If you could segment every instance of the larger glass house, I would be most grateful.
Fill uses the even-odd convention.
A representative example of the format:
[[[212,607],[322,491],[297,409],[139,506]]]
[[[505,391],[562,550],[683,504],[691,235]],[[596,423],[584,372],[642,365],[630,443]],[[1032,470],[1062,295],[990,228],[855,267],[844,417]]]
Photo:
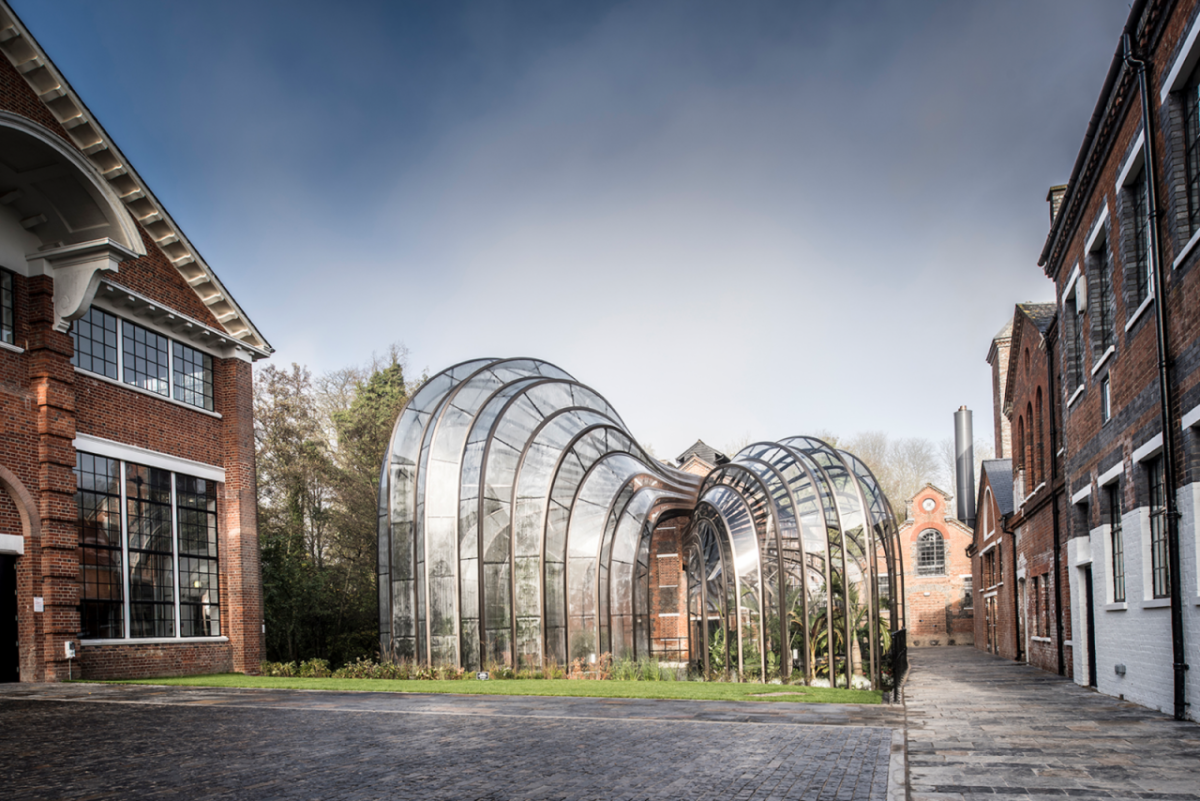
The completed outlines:
[[[415,393],[398,418],[382,467],[379,500],[380,651],[391,658],[477,669],[494,663],[522,667],[595,661],[603,653],[618,658],[686,659],[694,669],[754,680],[789,677],[795,671],[850,683],[856,675],[878,683],[893,621],[902,620],[901,593],[880,593],[891,577],[902,577],[892,513],[872,474],[856,457],[809,436],[752,444],[704,477],[678,470],[645,452],[604,397],[548,362],[522,358],[466,361],[433,376]],[[685,653],[655,648],[655,619],[678,615],[687,620]],[[677,556],[684,586],[668,591],[653,585],[654,557]]]

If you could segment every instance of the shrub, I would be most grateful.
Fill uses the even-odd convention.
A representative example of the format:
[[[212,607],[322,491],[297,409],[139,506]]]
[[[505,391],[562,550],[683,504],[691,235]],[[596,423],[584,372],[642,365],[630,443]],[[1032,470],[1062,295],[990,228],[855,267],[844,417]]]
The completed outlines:
[[[314,658],[301,662],[296,675],[306,678],[322,678],[329,677],[331,674],[328,660]]]

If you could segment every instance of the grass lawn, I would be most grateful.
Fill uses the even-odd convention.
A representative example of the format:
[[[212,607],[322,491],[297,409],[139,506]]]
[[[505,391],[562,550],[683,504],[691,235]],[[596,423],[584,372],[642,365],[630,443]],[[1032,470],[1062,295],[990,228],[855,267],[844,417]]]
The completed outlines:
[[[545,696],[742,701],[779,701],[829,703],[879,704],[882,696],[876,691],[854,690],[763,684],[676,681],[672,682],[596,680],[536,679],[511,679],[482,681],[471,679],[445,681],[262,677],[237,674],[210,675],[115,681],[107,683],[269,689],[292,689],[334,691],[432,693]]]

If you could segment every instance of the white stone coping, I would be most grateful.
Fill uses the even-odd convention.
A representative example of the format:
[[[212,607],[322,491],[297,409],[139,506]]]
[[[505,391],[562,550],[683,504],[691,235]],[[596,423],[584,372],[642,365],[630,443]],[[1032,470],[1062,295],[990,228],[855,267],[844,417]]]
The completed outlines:
[[[1181,427],[1184,429],[1197,426],[1200,422],[1200,405],[1198,405],[1184,414],[1181,419]]]
[[[1115,466],[1098,477],[1097,485],[1103,487],[1114,482],[1120,477],[1123,467],[1123,463],[1119,462]]]
[[[1071,501],[1073,505],[1079,505],[1089,501],[1092,489],[1090,483],[1088,485],[1071,496]]]
[[[24,538],[22,535],[0,534],[0,554],[20,556],[24,554]]]
[[[19,354],[25,352],[25,349],[15,345],[0,340],[0,349],[11,351]]]
[[[1115,352],[1115,345],[1110,345],[1097,361],[1091,370],[1091,375],[1095,376],[1104,366],[1107,361]]]
[[[213,644],[229,642],[229,638],[225,635],[216,637],[142,638],[114,639],[81,639],[79,642],[81,646],[96,646],[119,645],[125,646],[208,643]]]
[[[1133,461],[1138,462],[1142,462],[1155,456],[1162,450],[1163,444],[1163,439],[1161,431],[1133,451]]]
[[[226,482],[226,472],[224,468],[123,443],[85,434],[77,434],[73,444],[76,449],[84,452],[158,468],[220,483]]]
[[[1146,298],[1137,309],[1129,318],[1125,325],[1125,331],[1128,332],[1136,323],[1141,316],[1154,300],[1153,292],[1151,291]]]
[[[1143,609],[1164,608],[1169,608],[1172,600],[1169,598],[1153,598],[1142,601],[1141,606]]]

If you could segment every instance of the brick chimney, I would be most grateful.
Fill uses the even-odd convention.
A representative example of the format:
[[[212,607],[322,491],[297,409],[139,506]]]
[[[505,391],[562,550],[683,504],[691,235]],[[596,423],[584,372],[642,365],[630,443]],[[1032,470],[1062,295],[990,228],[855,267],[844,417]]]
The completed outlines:
[[[1046,199],[1050,205],[1050,220],[1052,226],[1060,208],[1067,189],[1067,185],[1059,185],[1050,187]]]

